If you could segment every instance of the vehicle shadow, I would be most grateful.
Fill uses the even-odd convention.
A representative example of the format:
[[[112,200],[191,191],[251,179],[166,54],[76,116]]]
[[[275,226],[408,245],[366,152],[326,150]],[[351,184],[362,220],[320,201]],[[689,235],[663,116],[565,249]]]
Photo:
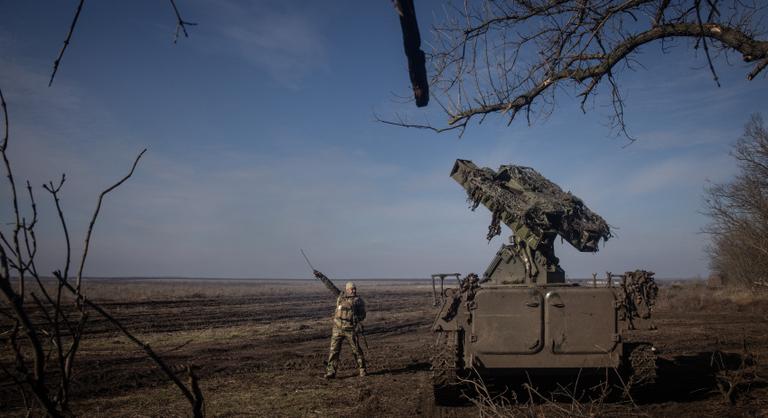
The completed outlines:
[[[487,377],[481,380],[473,379],[476,384],[467,385],[471,397],[478,395],[476,389],[481,388],[487,398],[504,399],[513,404],[528,403],[538,404],[552,402],[594,402],[623,403],[630,399],[637,404],[656,404],[668,402],[689,402],[717,397],[732,401],[753,389],[768,387],[768,382],[758,376],[754,359],[748,355],[715,351],[657,359],[657,374],[654,382],[643,385],[629,385],[627,376],[621,376],[618,370],[604,369],[568,375],[546,376],[537,375],[510,377]],[[732,393],[727,395],[729,386],[734,386]]]
[[[768,387],[768,382],[758,377],[755,372],[756,365],[754,359],[749,355],[716,351],[714,352],[702,352],[690,355],[681,355],[670,358],[658,358],[657,363],[657,378],[655,383],[649,386],[639,393],[635,400],[645,404],[675,401],[682,402],[699,400],[714,396],[726,396],[724,392],[731,384],[736,385],[735,396],[747,389]]]

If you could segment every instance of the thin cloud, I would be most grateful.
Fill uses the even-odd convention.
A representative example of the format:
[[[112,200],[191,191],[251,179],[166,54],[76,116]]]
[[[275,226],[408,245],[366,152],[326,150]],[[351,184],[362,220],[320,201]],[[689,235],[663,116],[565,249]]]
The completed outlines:
[[[76,88],[64,82],[58,83],[54,90],[47,87],[49,75],[39,71],[35,71],[30,65],[17,62],[9,61],[0,66],[0,81],[6,99],[9,103],[9,108],[12,104],[15,113],[23,117],[27,116],[40,117],[40,111],[54,110],[58,112],[76,112],[82,109],[83,101],[81,97],[75,93]],[[5,48],[0,47],[0,53],[4,54],[8,52]],[[47,117],[54,116],[58,113],[50,113]]]
[[[222,27],[220,35],[225,38],[224,42],[235,44],[236,52],[247,62],[265,73],[280,84],[293,88],[299,88],[303,80],[317,71],[327,72],[329,67],[328,53],[326,45],[327,41],[317,18],[308,13],[303,13],[296,10],[283,10],[277,5],[261,4],[247,7],[229,2],[225,9],[230,18]]]
[[[689,157],[683,157],[671,158],[656,164],[651,165],[634,173],[627,179],[622,188],[631,195],[644,195],[667,190],[681,189],[692,190],[701,190],[707,180],[719,180],[732,173],[734,164],[727,155],[697,158]]]
[[[653,151],[692,148],[717,144],[728,145],[740,135],[736,132],[724,129],[712,130],[714,129],[694,129],[684,131],[656,130],[642,131],[638,133],[639,140],[631,145],[636,149]]]

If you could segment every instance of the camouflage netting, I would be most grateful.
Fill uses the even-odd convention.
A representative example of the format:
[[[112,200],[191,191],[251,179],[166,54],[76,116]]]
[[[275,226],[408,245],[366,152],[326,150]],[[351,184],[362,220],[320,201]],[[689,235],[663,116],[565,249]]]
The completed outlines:
[[[466,189],[472,210],[478,207],[481,203],[491,211],[493,216],[488,235],[489,239],[501,232],[499,222],[503,222],[510,227],[518,238],[525,240],[534,247],[543,241],[550,241],[558,234],[581,252],[597,252],[600,239],[607,241],[611,236],[610,227],[604,219],[585,206],[582,200],[568,192],[564,192],[561,188],[544,177],[532,168],[512,165],[502,165],[496,173],[489,168],[479,168],[470,161],[458,159],[450,175]]]

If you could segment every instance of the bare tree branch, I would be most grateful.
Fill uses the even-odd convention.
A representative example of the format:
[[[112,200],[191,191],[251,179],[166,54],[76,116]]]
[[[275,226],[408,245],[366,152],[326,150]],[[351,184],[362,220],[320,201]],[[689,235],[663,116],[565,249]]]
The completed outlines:
[[[666,53],[668,42],[689,39],[694,49],[701,45],[707,66],[718,86],[720,82],[715,65],[717,58],[731,51],[739,54],[745,63],[755,63],[747,78],[751,81],[768,66],[768,41],[761,23],[767,7],[756,2],[736,0],[486,0],[477,3],[464,2],[463,7],[450,8],[444,21],[434,28],[435,40],[429,59],[434,68],[431,84],[434,99],[441,98],[446,104],[447,126],[462,125],[462,130],[472,120],[480,122],[489,114],[502,114],[510,124],[523,112],[529,123],[554,111],[561,91],[570,91],[581,97],[580,107],[586,112],[586,101],[606,89],[611,103],[613,127],[629,138],[624,117],[625,107],[617,75],[622,71],[631,70],[641,57],[640,49],[659,42]],[[447,131],[446,127],[428,126],[438,132]],[[403,122],[400,126],[424,128]]]
[[[751,81],[761,72],[768,66],[768,58],[767,58],[762,61],[758,63],[748,75],[747,78],[750,82]]]
[[[54,62],[53,68],[49,82],[48,86],[50,87],[52,84],[59,67],[62,58],[64,54],[70,43],[70,41],[77,23],[85,0],[80,0],[77,7],[73,20],[71,22],[69,30],[61,49],[57,57]]]
[[[87,230],[83,251],[77,275],[76,285],[77,293],[80,294],[82,275],[89,248],[90,240],[96,220],[98,216],[104,196],[119,186],[132,176],[137,165],[140,159],[146,151],[146,147],[136,157],[129,173],[114,184],[100,193],[97,203],[96,208],[93,214]]]
[[[46,288],[51,286],[40,279],[35,262],[38,250],[36,232],[38,213],[32,186],[26,182],[31,211],[31,218],[22,215],[16,185],[8,155],[10,125],[5,98],[0,88],[0,106],[3,122],[0,152],[11,191],[13,219],[9,224],[12,232],[4,233],[5,225],[0,225],[0,296],[5,301],[0,307],[0,315],[9,319],[13,327],[0,330],[0,342],[8,344],[12,368],[0,363],[0,369],[18,390],[27,415],[39,412],[51,417],[74,416],[69,408],[70,392],[75,361],[89,315],[89,309],[94,309],[112,323],[140,347],[181,390],[190,403],[195,417],[202,417],[204,413],[204,399],[196,376],[191,367],[186,367],[189,383],[189,389],[150,347],[133,336],[126,328],[99,306],[85,299],[82,293],[82,276],[95,223],[105,196],[132,176],[146,149],[142,150],[135,159],[128,174],[100,194],[86,234],[84,248],[77,275],[76,286],[70,283],[71,243],[59,195],[66,178],[63,174],[58,184],[51,182],[43,186],[53,197],[65,238],[66,256],[63,272],[58,270],[53,273],[57,280],[55,296]],[[51,87],[74,32],[85,1],[80,0],[63,45],[55,61],[49,82]],[[195,24],[182,19],[174,0],[170,0],[177,19],[176,39],[181,31],[188,38],[186,26]],[[74,296],[74,313],[64,306],[64,290]],[[25,276],[31,277],[30,286],[38,285],[39,293],[32,288],[25,290]],[[18,279],[18,291],[13,288],[12,279]],[[25,297],[31,301],[25,305]]]
[[[177,7],[174,0],[170,0],[173,9],[177,19],[177,24],[174,39],[174,44],[176,44],[179,38],[180,30],[186,38],[190,38],[187,31],[186,28],[187,25],[191,26],[195,26],[198,24],[183,20]]]
[[[22,331],[31,345],[33,368],[32,373],[22,373],[26,384],[49,415],[58,417],[62,415],[51,398],[46,383],[46,375],[44,371],[45,357],[43,349],[43,345],[37,335],[36,328],[30,318],[28,312],[24,307],[20,296],[14,292],[10,284],[10,271],[4,250],[0,247],[0,283],[0,291],[11,308],[15,318],[20,323]],[[16,356],[17,365],[23,372],[26,368],[24,364],[25,354],[16,345],[14,337],[11,342]]]
[[[450,126],[444,127],[437,127],[427,124],[423,124],[411,123],[407,122],[398,115],[398,120],[394,121],[390,120],[382,119],[376,115],[375,116],[376,121],[386,124],[404,127],[430,130],[439,133],[452,130],[458,129],[463,130],[467,123],[459,124],[455,124]]]
[[[53,67],[48,86],[50,87],[52,84],[59,68],[62,59],[69,45],[80,15],[85,0],[80,0],[76,9],[75,14],[70,24],[69,30],[57,57],[54,61]],[[177,24],[173,43],[176,44],[181,32],[187,39],[189,36],[186,27],[189,26],[194,26],[198,24],[183,20],[177,7],[174,0],[170,0],[173,9],[177,20]]]
[[[745,62],[750,62],[768,57],[768,41],[753,41],[745,34],[739,30],[714,24],[670,24],[656,27],[627,39],[616,46],[596,64],[585,68],[569,66],[539,81],[531,88],[508,101],[481,105],[476,107],[470,107],[450,116],[447,124],[452,125],[467,120],[473,116],[496,112],[511,112],[510,120],[514,119],[517,112],[528,106],[546,90],[552,88],[560,82],[566,80],[571,80],[579,84],[590,79],[600,81],[604,76],[609,75],[612,69],[640,46],[663,38],[696,37],[710,38],[715,39],[741,53]],[[571,59],[571,65],[583,61],[592,60],[593,56],[576,56]]]
[[[54,186],[52,180],[48,185],[44,184],[43,188],[49,192],[52,196],[59,216],[60,223],[62,226],[65,238],[66,251],[65,266],[63,276],[65,282],[68,278],[68,273],[70,265],[71,255],[71,245],[67,226],[61,206],[58,194],[64,184],[66,177],[63,173],[61,179],[57,186]]]
[[[2,110],[4,120],[3,139],[0,145],[0,153],[2,156],[7,178],[11,189],[13,214],[15,219],[14,227],[11,237],[13,242],[12,251],[16,258],[16,265],[19,269],[18,285],[19,289],[19,294],[22,296],[20,302],[23,306],[24,284],[25,282],[22,253],[19,241],[19,233],[22,226],[17,194],[16,184],[13,175],[10,163],[7,156],[7,151],[9,140],[9,126],[10,124],[7,109],[7,105],[1,88],[0,91],[0,106]],[[3,241],[8,245],[4,236]]]

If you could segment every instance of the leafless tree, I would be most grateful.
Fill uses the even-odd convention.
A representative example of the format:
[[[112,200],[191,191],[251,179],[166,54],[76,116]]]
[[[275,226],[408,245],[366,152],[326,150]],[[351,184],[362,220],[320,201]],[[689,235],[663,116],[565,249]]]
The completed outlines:
[[[522,112],[530,123],[533,118],[548,116],[555,108],[559,94],[564,92],[581,97],[581,110],[586,111],[592,97],[603,88],[609,92],[613,127],[630,138],[624,120],[624,103],[616,74],[640,64],[642,47],[658,44],[666,53],[676,41],[703,52],[703,58],[717,85],[719,81],[715,66],[718,57],[728,58],[728,53],[739,55],[744,62],[753,64],[746,78],[752,80],[768,66],[768,40],[763,39],[766,3],[755,0],[496,0],[472,1],[466,0],[462,4],[447,6],[444,22],[434,28],[435,39],[429,59],[433,67],[431,81],[433,97],[447,114],[447,125],[415,124],[400,116],[386,123],[430,129],[437,131],[458,130],[461,135],[473,119],[480,123],[490,114],[504,114],[509,124]]]
[[[0,352],[0,372],[19,393],[19,398],[28,416],[39,410],[52,417],[72,415],[70,405],[74,366],[89,314],[95,313],[103,317],[140,348],[179,389],[191,404],[193,417],[204,416],[204,399],[191,365],[170,368],[149,345],[140,340],[102,307],[86,298],[83,286],[83,273],[94,228],[105,196],[117,188],[132,176],[146,149],[140,152],[134,161],[129,173],[101,193],[87,229],[83,250],[75,277],[70,277],[71,243],[68,228],[60,202],[60,193],[66,179],[63,174],[59,181],[43,185],[55,204],[63,232],[66,255],[64,268],[53,272],[54,281],[42,276],[35,263],[38,248],[35,231],[38,219],[37,207],[32,186],[26,181],[26,187],[31,213],[29,217],[24,216],[18,189],[8,154],[10,127],[5,97],[0,89],[0,109],[2,113],[2,140],[0,150],[9,187],[12,219],[2,225],[10,225],[10,231],[0,227],[0,293],[2,297],[0,305],[0,343],[9,349]],[[53,83],[63,57],[70,43],[85,1],[79,0],[61,50],[55,59],[48,86]],[[174,44],[181,34],[188,38],[187,27],[195,24],[182,18],[174,0],[170,0],[177,22]],[[177,376],[177,372],[186,372],[190,381],[186,384]],[[7,394],[8,386],[2,384],[0,391]]]
[[[731,182],[711,186],[706,190],[705,212],[711,219],[711,224],[704,230],[713,237],[709,249],[711,269],[720,275],[727,284],[758,288],[768,288],[768,132],[760,115],[753,115],[745,128],[743,136],[736,142],[731,153],[738,163],[739,173]]]
[[[18,391],[20,401],[28,416],[39,410],[52,417],[71,416],[70,401],[75,359],[86,328],[87,319],[93,312],[105,318],[130,340],[141,348],[157,365],[191,403],[194,417],[203,417],[203,397],[195,375],[189,366],[181,367],[189,375],[189,384],[184,384],[176,374],[180,370],[169,367],[148,345],[137,338],[115,318],[100,306],[85,297],[82,281],[92,234],[104,197],[131,177],[145,150],[138,154],[128,174],[101,193],[87,230],[83,251],[76,276],[72,279],[69,274],[71,255],[70,237],[59,197],[65,182],[65,175],[57,183],[51,182],[43,186],[53,199],[63,231],[66,256],[64,268],[53,272],[53,281],[42,276],[35,263],[38,250],[35,230],[39,218],[32,186],[26,181],[26,189],[31,213],[25,217],[8,153],[9,137],[9,121],[5,97],[0,89],[0,106],[3,122],[3,138],[0,144],[0,153],[10,192],[11,220],[0,228],[0,293],[2,297],[0,305],[0,342],[4,347],[0,354],[0,375]],[[8,387],[4,385],[0,390],[7,393]]]

